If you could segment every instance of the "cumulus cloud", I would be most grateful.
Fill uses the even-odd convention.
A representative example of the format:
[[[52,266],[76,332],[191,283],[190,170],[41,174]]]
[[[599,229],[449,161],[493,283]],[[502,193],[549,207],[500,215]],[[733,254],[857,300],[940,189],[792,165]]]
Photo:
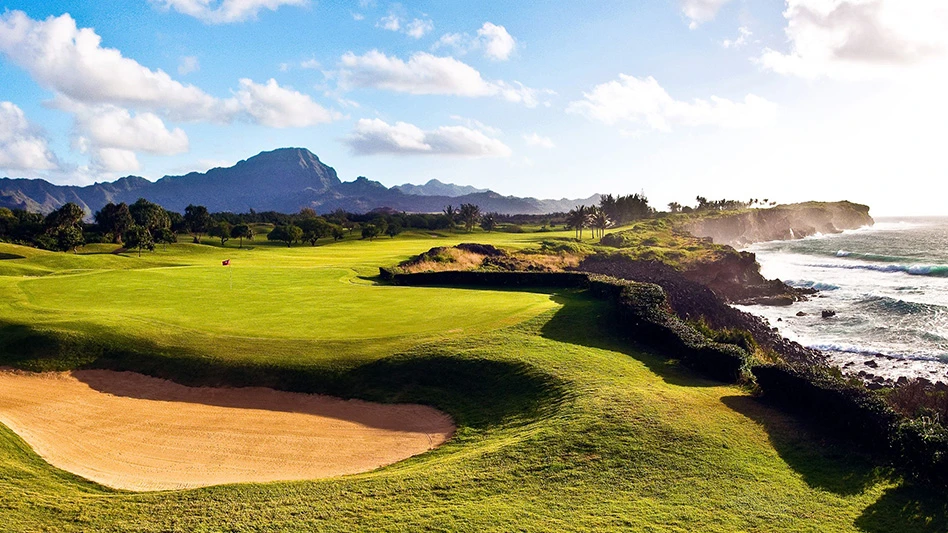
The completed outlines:
[[[528,135],[524,133],[523,137],[527,145],[531,146],[544,148],[551,149],[555,147],[554,141],[548,137],[541,136],[535,132]]]
[[[511,149],[497,139],[489,137],[482,132],[461,126],[443,126],[434,130],[426,131],[412,124],[400,122],[391,125],[379,119],[360,119],[352,133],[345,140],[355,154],[360,155],[392,154],[401,155],[432,155],[474,157],[509,157],[512,153]]]
[[[338,78],[341,88],[346,89],[357,87],[380,89],[419,95],[452,95],[468,97],[480,97],[495,96],[534,108],[539,102],[537,90],[525,86],[519,82],[489,81],[484,79],[476,69],[452,57],[441,57],[423,52],[414,53],[407,62],[396,57],[389,57],[375,49],[360,56],[348,51],[341,59],[341,67]]]
[[[81,137],[79,144],[81,149],[110,148],[145,152],[161,155],[171,155],[187,152],[189,148],[189,141],[185,132],[180,128],[168,129],[160,117],[150,112],[133,113],[127,109],[107,104],[90,106],[61,98],[53,102],[54,107],[73,113],[77,131]]]
[[[74,115],[77,133],[76,145],[91,157],[93,168],[109,171],[138,170],[136,151],[166,155],[188,151],[188,136],[179,128],[168,129],[162,120],[181,121],[205,121],[225,124],[242,121],[278,128],[311,126],[340,118],[340,114],[323,108],[308,95],[279,86],[273,78],[265,84],[258,84],[248,79],[240,79],[238,88],[227,98],[217,98],[192,85],[182,84],[161,70],[152,70],[122,55],[119,50],[101,47],[101,38],[90,28],[79,29],[68,14],[36,22],[17,10],[0,15],[0,52],[25,69],[38,83],[54,92],[53,106]],[[183,58],[178,72],[194,71],[199,66],[196,58]],[[49,165],[52,159],[47,156],[47,164],[33,156],[36,165]]]
[[[682,13],[690,20],[689,29],[695,29],[701,24],[713,20],[721,8],[732,0],[682,0]]]
[[[223,0],[219,2],[215,0],[152,0],[157,4],[166,9],[173,9],[180,13],[194,17],[208,24],[218,24],[239,22],[254,18],[263,9],[274,11],[285,5],[300,6],[307,4],[307,0]]]
[[[716,126],[730,128],[754,127],[771,121],[776,114],[776,105],[762,98],[751,94],[746,96],[743,101],[734,101],[714,96],[707,100],[696,99],[691,102],[675,100],[651,77],[641,79],[620,73],[619,79],[595,86],[591,92],[584,94],[584,99],[569,103],[567,111],[585,116],[590,119],[612,125],[621,122],[643,123],[659,131],[670,131],[673,125],[692,126]]]
[[[198,71],[200,68],[199,59],[195,56],[185,56],[181,58],[179,63],[178,70],[179,75],[186,75]]]
[[[105,172],[128,172],[140,170],[140,165],[136,155],[133,151],[114,148],[100,148],[93,151],[91,155],[92,165],[93,169]]]
[[[0,15],[0,51],[14,62],[27,70],[38,83],[75,101],[92,104],[110,103],[124,107],[141,107],[153,110],[162,110],[184,119],[213,119],[229,113],[218,100],[192,85],[186,85],[174,80],[162,70],[150,70],[131,59],[125,58],[118,50],[101,47],[101,37],[89,28],[79,29],[69,14],[40,21],[32,20],[23,12],[13,11]]]
[[[492,60],[501,61],[508,60],[517,47],[517,40],[509,34],[504,26],[500,26],[486,21],[481,28],[477,30],[477,36],[472,36],[466,33],[451,33],[442,35],[434,45],[434,49],[445,47],[453,48],[456,52],[464,54],[474,50],[482,50],[485,56]]]
[[[507,31],[504,26],[496,25],[486,21],[483,26],[477,32],[477,34],[483,44],[485,56],[494,60],[507,61],[516,47],[516,41]]]
[[[783,74],[812,78],[825,76],[850,79],[872,77],[897,69],[921,63],[937,57],[943,58],[948,47],[948,32],[943,31],[948,24],[948,4],[942,0],[787,0],[787,8],[783,14],[787,21],[786,34],[791,48],[785,53],[767,48],[758,60],[764,68]]]
[[[162,70],[151,70],[122,55],[118,50],[101,47],[101,37],[89,28],[78,29],[75,22],[68,14],[36,22],[21,12],[14,11],[0,16],[0,51],[27,70],[37,82],[73,102],[92,106],[109,105],[154,113],[176,121],[208,121],[220,123],[247,120],[273,127],[293,127],[323,123],[336,116],[315,103],[309,96],[282,88],[273,79],[263,86],[242,79],[234,97],[223,99],[214,97],[192,85],[186,85],[174,80]],[[288,110],[291,105],[299,106],[296,111]]]
[[[12,102],[4,101],[0,103],[0,169],[11,170],[50,170],[58,168],[57,160],[48,147],[47,141],[27,119],[22,110]]]
[[[249,79],[240,79],[240,89],[234,94],[241,107],[256,123],[276,128],[303,127],[326,123],[341,118],[340,114],[326,109],[312,100],[310,96],[281,87],[271,78],[265,85],[257,84]]]

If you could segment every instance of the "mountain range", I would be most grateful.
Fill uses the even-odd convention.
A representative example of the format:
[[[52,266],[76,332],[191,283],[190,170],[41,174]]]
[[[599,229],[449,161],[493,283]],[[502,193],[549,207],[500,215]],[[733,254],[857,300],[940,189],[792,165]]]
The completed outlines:
[[[169,210],[183,212],[188,204],[204,205],[212,212],[276,211],[290,213],[308,207],[320,213],[327,213],[337,209],[360,213],[385,208],[398,211],[426,213],[439,212],[449,204],[473,203],[479,206],[482,212],[495,212],[503,214],[541,214],[567,211],[580,204],[599,204],[599,194],[583,199],[548,200],[501,195],[495,192],[431,180],[424,185],[405,184],[389,188],[378,182],[362,177],[350,182],[341,181],[333,168],[322,163],[316,155],[304,148],[283,148],[259,154],[227,168],[215,168],[203,173],[193,172],[179,176],[166,176],[154,182],[136,176],[85,186],[56,185],[41,179],[0,178],[0,207],[48,213],[68,202],[74,202],[91,214],[110,202],[133,202],[142,197]]]
[[[423,185],[417,185],[408,183],[394,186],[393,189],[397,189],[407,194],[426,196],[436,196],[457,197],[469,194],[488,192],[488,189],[479,189],[472,186],[463,186],[450,183],[444,183],[436,179],[432,179]]]

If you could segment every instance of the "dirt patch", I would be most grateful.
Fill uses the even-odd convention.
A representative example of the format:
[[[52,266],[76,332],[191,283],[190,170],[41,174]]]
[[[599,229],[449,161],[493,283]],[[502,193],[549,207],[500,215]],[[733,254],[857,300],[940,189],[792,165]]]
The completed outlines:
[[[422,405],[391,405],[258,388],[196,388],[129,372],[89,370],[42,374],[0,371],[0,421],[21,436],[41,456],[52,465],[107,486],[136,491],[179,489],[239,482],[262,482],[323,478],[369,471],[430,450],[448,440],[456,429],[448,415]]]

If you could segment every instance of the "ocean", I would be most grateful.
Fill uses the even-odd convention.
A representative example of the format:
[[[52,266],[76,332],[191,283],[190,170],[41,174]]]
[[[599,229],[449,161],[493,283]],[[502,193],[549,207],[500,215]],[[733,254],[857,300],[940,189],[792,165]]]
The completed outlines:
[[[878,218],[874,226],[832,235],[819,235],[796,240],[759,243],[746,248],[756,254],[763,275],[768,278],[778,278],[795,287],[811,287],[821,291],[808,300],[785,307],[741,306],[741,309],[764,317],[786,337],[806,346],[822,350],[841,366],[857,370],[864,367],[855,365],[872,359],[889,362],[880,374],[889,377],[925,375],[931,379],[945,381],[948,368],[948,218]],[[832,318],[821,317],[822,310],[836,311]],[[877,363],[867,363],[874,369]]]

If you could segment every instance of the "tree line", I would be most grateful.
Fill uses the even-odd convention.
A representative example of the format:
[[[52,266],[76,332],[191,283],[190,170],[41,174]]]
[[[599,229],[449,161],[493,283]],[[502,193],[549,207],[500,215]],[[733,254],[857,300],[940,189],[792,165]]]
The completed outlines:
[[[292,214],[271,211],[240,213],[222,212],[210,213],[204,205],[188,205],[182,214],[168,210],[142,198],[132,204],[110,203],[94,214],[92,223],[84,222],[87,215],[76,203],[68,203],[45,216],[24,210],[0,208],[0,240],[59,251],[74,251],[85,243],[108,242],[138,251],[153,250],[157,244],[177,242],[178,234],[187,234],[198,244],[205,235],[219,239],[222,245],[233,239],[243,248],[244,240],[254,240],[254,225],[273,224],[273,228],[266,236],[268,240],[290,245],[304,243],[315,246],[321,239],[339,240],[354,233],[369,241],[381,236],[394,237],[406,229],[439,231],[461,228],[469,232],[478,226],[485,231],[521,231],[518,224],[539,224],[542,231],[560,224],[575,231],[577,238],[582,238],[585,229],[590,229],[594,237],[601,237],[607,228],[657,215],[643,192],[630,195],[603,195],[598,205],[576,207],[568,212],[545,215],[504,215],[497,213],[483,213],[477,204],[448,205],[439,213],[407,213],[384,209],[358,214],[339,209],[320,216],[311,207]],[[756,205],[771,206],[777,204],[767,199],[751,199],[746,202],[734,200],[711,200],[698,195],[695,209],[673,202],[668,205],[671,213],[737,209]]]

